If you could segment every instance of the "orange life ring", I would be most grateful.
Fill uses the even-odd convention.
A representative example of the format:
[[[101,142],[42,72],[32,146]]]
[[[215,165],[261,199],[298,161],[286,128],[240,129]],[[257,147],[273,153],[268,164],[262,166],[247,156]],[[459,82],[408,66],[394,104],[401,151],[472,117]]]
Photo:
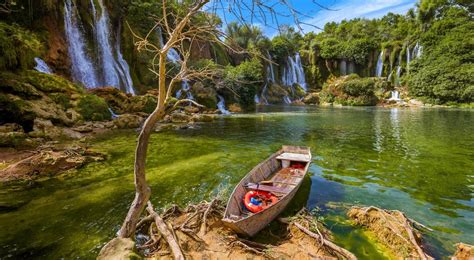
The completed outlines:
[[[279,200],[276,196],[269,192],[256,190],[257,191],[254,190],[247,192],[244,197],[244,204],[247,209],[254,213],[257,213],[269,207],[274,204]],[[264,201],[259,205],[252,203],[251,199],[258,197],[259,197],[260,200],[262,198],[266,201]]]

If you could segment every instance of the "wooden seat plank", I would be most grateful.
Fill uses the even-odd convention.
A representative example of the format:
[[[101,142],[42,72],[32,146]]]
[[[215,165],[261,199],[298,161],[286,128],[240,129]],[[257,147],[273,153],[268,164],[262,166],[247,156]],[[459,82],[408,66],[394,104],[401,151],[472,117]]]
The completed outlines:
[[[252,183],[247,185],[246,187],[249,189],[266,191],[270,192],[275,193],[285,194],[291,192],[292,189],[290,188],[281,187],[266,185],[259,185]]]

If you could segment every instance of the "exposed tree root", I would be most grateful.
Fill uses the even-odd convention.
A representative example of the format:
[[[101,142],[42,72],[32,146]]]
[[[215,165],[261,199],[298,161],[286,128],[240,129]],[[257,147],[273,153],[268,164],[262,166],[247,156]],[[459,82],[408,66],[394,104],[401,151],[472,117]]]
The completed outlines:
[[[221,221],[225,209],[223,204],[219,199],[215,199],[210,202],[202,202],[198,204],[189,206],[182,210],[175,206],[165,210],[160,218],[149,202],[147,209],[148,214],[138,223],[142,226],[136,228],[141,237],[146,237],[146,241],[140,240],[137,247],[140,253],[148,257],[173,258],[185,257],[191,259],[234,259],[251,258],[255,259],[282,258],[312,259],[322,257],[326,259],[342,258],[349,259],[356,259],[351,253],[330,242],[331,236],[330,232],[326,229],[305,211],[299,212],[297,216],[290,219],[281,220],[288,225],[288,234],[279,239],[276,244],[267,244],[238,237],[233,231],[225,227]]]
[[[366,227],[375,233],[375,235],[380,242],[392,250],[392,253],[402,258],[432,259],[433,258],[424,252],[421,245],[421,235],[416,229],[416,227],[422,227],[429,230],[427,227],[406,217],[405,214],[397,210],[387,210],[371,206],[369,207],[352,207],[348,212],[348,216],[352,219],[359,225]]]
[[[165,237],[164,238],[168,244],[172,251],[174,256],[174,259],[180,260],[184,260],[184,256],[181,250],[181,248],[179,244],[175,235],[169,230],[167,225],[159,215],[155,212],[151,203],[152,202],[148,202],[147,206],[147,210],[151,216],[153,216],[156,226],[161,234]],[[153,239],[153,234],[152,237]]]

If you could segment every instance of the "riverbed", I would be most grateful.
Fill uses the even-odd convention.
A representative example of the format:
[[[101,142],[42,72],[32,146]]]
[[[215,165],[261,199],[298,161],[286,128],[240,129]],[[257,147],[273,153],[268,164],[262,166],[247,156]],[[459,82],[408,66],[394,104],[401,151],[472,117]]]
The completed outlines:
[[[298,202],[321,215],[335,234],[336,242],[357,254],[361,258],[372,256],[378,246],[368,242],[365,232],[348,224],[341,207],[353,204],[371,205],[404,211],[407,216],[432,228],[431,232],[425,232],[429,252],[436,257],[449,256],[454,250],[453,244],[459,242],[474,243],[474,174],[474,110],[410,108],[351,108],[283,107],[271,106],[260,108],[258,113],[223,116],[213,122],[200,124],[195,128],[154,134],[151,139],[147,163],[147,177],[153,192],[152,201],[156,206],[163,207],[176,203],[180,205],[207,200],[217,195],[228,196],[235,184],[252,168],[284,144],[311,146],[313,156],[309,177],[298,194]],[[93,142],[92,148],[108,153],[108,159],[104,162],[93,163],[58,177],[29,183],[4,185],[0,190],[0,258],[94,258],[100,249],[118,230],[133,196],[133,165],[136,131],[112,133]]]

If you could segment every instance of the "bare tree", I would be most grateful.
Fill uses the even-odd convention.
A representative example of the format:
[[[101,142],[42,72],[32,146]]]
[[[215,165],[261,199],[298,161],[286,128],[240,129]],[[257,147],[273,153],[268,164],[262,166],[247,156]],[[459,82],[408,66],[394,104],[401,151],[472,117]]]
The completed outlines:
[[[300,19],[306,16],[292,7],[288,0],[261,1],[257,0],[246,1],[242,0],[216,0],[170,1],[162,0],[162,12],[156,20],[155,25],[146,36],[134,35],[138,40],[135,45],[139,51],[146,51],[154,53],[152,72],[156,74],[159,80],[158,89],[158,100],[156,108],[145,121],[140,132],[136,149],[134,167],[135,197],[130,207],[127,215],[118,233],[120,238],[134,238],[136,227],[141,215],[146,207],[150,214],[154,216],[156,224],[172,248],[175,258],[179,259],[184,258],[174,239],[159,216],[153,213],[153,207],[149,201],[151,190],[146,180],[145,167],[149,138],[157,122],[164,117],[169,110],[167,104],[172,96],[174,85],[183,80],[211,78],[216,72],[215,68],[205,67],[197,68],[190,66],[191,49],[196,42],[212,42],[220,44],[235,52],[243,52],[232,46],[227,45],[224,40],[226,36],[218,28],[215,17],[217,13],[222,13],[225,20],[226,14],[243,23],[257,21],[264,24],[277,23],[277,16],[292,16],[298,27],[302,23]],[[180,70],[174,75],[170,75],[166,68],[168,52],[173,48],[177,49],[181,57]],[[149,40],[158,27],[165,33],[166,39],[162,46],[155,44]],[[172,108],[173,109],[184,103],[191,103],[200,107],[195,101],[183,99],[176,102]],[[288,13],[284,14],[278,11],[277,5],[283,6]],[[198,22],[193,19],[197,16],[208,17]],[[172,8],[179,5],[179,12]]]

